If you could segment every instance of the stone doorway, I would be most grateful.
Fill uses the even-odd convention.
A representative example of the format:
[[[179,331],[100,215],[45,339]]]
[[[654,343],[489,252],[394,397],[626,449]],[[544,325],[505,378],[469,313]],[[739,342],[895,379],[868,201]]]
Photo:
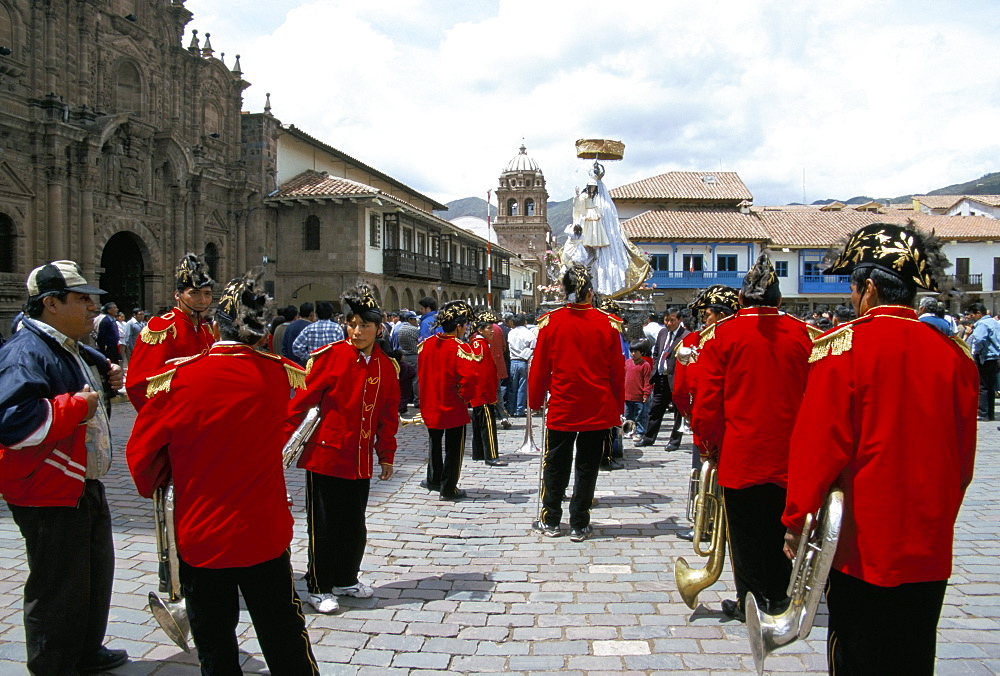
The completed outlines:
[[[109,293],[101,298],[101,303],[114,301],[127,317],[131,316],[132,309],[136,307],[145,307],[144,270],[143,258],[138,237],[130,232],[119,232],[109,239],[102,253],[100,264],[103,269],[99,283],[100,287]]]

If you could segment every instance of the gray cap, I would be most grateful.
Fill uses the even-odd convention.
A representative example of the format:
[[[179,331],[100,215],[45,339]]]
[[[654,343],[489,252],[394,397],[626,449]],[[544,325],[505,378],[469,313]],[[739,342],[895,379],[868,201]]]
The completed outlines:
[[[69,260],[60,260],[47,263],[31,271],[26,282],[29,296],[33,298],[48,293],[64,291],[70,291],[84,294],[105,295],[106,291],[91,285],[84,277],[77,263]]]

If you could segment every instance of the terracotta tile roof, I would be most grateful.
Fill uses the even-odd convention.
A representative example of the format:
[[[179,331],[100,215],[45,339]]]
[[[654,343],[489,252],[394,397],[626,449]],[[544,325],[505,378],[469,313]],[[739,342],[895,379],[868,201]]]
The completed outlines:
[[[653,210],[645,212],[625,221],[623,225],[630,238],[641,240],[652,239],[685,240],[765,241],[768,236],[759,219],[754,214],[723,210],[706,210],[693,211],[673,210]]]
[[[663,174],[614,188],[608,192],[614,200],[720,200],[731,201],[752,200],[753,196],[736,172],[682,172],[678,171]]]
[[[318,172],[311,170],[306,170],[285,182],[270,198],[321,197],[341,197],[378,195],[383,193],[379,189],[353,180],[331,176],[324,172]]]
[[[994,207],[1000,207],[1000,195],[966,195],[965,197],[971,201],[978,202],[982,204]]]
[[[962,199],[963,195],[914,195],[912,199],[931,209],[948,209]]]

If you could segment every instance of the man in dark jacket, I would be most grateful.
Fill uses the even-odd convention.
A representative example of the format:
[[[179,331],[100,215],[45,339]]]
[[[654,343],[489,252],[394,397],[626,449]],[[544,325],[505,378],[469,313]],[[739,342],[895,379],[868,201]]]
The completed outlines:
[[[102,389],[123,387],[121,370],[95,350],[77,342],[89,335],[97,308],[91,296],[106,293],[88,284],[73,261],[54,261],[33,270],[27,280],[29,298],[21,327],[0,353],[0,489],[25,540],[29,570],[24,589],[24,621],[28,671],[34,674],[68,674],[101,672],[124,664],[128,658],[126,651],[103,648],[111,598],[114,569],[114,554],[109,507],[100,478],[109,470],[112,452],[107,401],[99,395]]]
[[[120,339],[117,322],[118,308],[114,302],[110,302],[101,307],[102,316],[97,325],[96,343],[99,351],[111,362],[117,364],[121,362]]]

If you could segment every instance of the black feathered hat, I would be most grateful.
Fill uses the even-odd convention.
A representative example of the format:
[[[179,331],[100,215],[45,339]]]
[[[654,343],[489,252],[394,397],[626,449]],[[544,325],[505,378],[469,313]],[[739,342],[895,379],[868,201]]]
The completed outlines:
[[[187,253],[180,261],[175,271],[176,291],[182,291],[188,288],[200,288],[214,285],[215,281],[211,278],[206,269],[204,264],[199,257],[192,253]]]
[[[868,265],[876,267],[897,277],[907,283],[935,292],[940,291],[944,276],[942,271],[951,264],[941,251],[940,241],[932,233],[928,235],[917,230],[911,221],[906,225],[873,223],[861,228],[851,235],[843,249],[823,274],[849,275],[857,267]]]
[[[596,305],[597,308],[601,310],[619,317],[622,317],[622,308],[616,301],[609,297],[603,297]]]
[[[262,267],[256,266],[245,273],[243,277],[233,279],[223,289],[215,315],[217,319],[234,326],[239,332],[238,341],[252,345],[257,343],[266,335],[270,321],[274,314],[271,308],[271,299],[265,292],[261,282],[264,271]]]
[[[475,312],[474,319],[476,326],[482,326],[494,324],[499,324],[501,320],[500,316],[493,310],[489,308],[480,308]]]
[[[460,324],[468,323],[473,320],[475,313],[472,307],[466,302],[462,300],[455,300],[444,304],[437,312],[434,326],[442,326],[447,323],[453,321]]]
[[[587,267],[579,263],[574,263],[565,272],[562,279],[562,284],[567,297],[568,302],[573,303],[583,302],[587,289],[592,288],[592,276]]]
[[[348,306],[349,310],[348,314],[360,316],[364,321],[377,324],[382,322],[382,310],[378,301],[368,286],[364,284],[361,284],[343,293],[343,302]]]

